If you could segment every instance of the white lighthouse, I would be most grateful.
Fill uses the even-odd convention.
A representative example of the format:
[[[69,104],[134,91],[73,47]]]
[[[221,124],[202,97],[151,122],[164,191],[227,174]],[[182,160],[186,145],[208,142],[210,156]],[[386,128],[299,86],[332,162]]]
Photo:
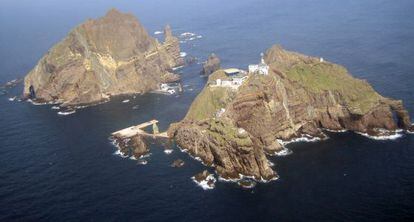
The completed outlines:
[[[269,66],[265,63],[264,59],[264,55],[265,54],[261,53],[261,60],[260,64],[249,65],[248,70],[249,68],[249,73],[253,74],[268,75]]]

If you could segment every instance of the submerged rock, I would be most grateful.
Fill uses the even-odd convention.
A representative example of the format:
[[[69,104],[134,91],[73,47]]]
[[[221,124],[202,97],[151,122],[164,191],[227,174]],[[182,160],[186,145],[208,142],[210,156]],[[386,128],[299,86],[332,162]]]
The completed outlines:
[[[221,65],[220,58],[213,53],[208,58],[206,62],[204,62],[203,66],[202,75],[206,75],[207,76],[211,74],[220,69]]]
[[[165,27],[165,43],[159,43],[155,38],[151,37],[140,23],[133,15],[122,13],[112,8],[104,17],[94,20],[90,19],[75,28],[60,42],[50,49],[24,79],[24,97],[34,96],[37,101],[45,102],[52,101],[60,103],[64,106],[70,106],[95,103],[108,100],[110,96],[125,94],[142,93],[157,89],[160,83],[179,80],[179,76],[170,72],[173,67],[183,65],[184,61],[180,56],[180,51],[178,38],[174,37],[169,26]]]
[[[249,74],[246,80],[236,90],[229,87],[215,87],[207,85],[193,102],[187,114],[183,120],[170,126],[169,132],[170,137],[174,137],[179,146],[193,156],[198,157],[209,166],[214,166],[218,174],[225,179],[238,179],[240,174],[259,180],[269,180],[277,178],[277,174],[271,169],[265,154],[274,154],[287,153],[284,147],[285,141],[315,141],[327,138],[322,130],[337,131],[349,130],[373,136],[380,136],[386,132],[394,132],[399,129],[408,131],[413,129],[408,113],[403,106],[402,101],[386,98],[380,95],[364,80],[353,78],[344,67],[316,58],[285,50],[279,46],[274,46],[266,52],[264,59],[268,67],[268,75],[262,74]],[[222,70],[218,70],[209,76],[209,82],[213,82],[217,79],[224,79],[228,78]],[[239,133],[241,128],[245,133]]]
[[[178,168],[182,167],[182,165],[183,167],[185,163],[182,159],[178,159],[174,161],[171,165],[171,167]]]
[[[241,187],[246,189],[250,189],[255,187],[256,186],[256,182],[254,180],[248,179],[242,179],[238,181],[237,184]]]

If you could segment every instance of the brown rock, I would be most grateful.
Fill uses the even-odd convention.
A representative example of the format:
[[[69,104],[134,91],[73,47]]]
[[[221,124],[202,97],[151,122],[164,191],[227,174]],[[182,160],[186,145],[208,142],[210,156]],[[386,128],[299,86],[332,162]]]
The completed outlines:
[[[174,137],[178,145],[210,166],[215,166],[217,173],[224,178],[238,178],[240,174],[251,176],[257,179],[270,179],[277,175],[270,167],[264,153],[273,154],[283,148],[276,140],[289,140],[304,136],[309,138],[314,137],[325,138],[324,129],[335,130],[349,130],[364,133],[375,136],[387,135],[387,131],[394,131],[399,128],[408,130],[413,128],[408,113],[401,102],[380,96],[366,81],[353,78],[344,67],[308,56],[293,52],[286,51],[279,46],[274,46],[266,52],[265,59],[270,68],[269,75],[251,74],[244,84],[236,90],[223,87],[212,87],[207,85],[192,104],[184,120],[171,126],[169,130],[169,135]],[[223,73],[219,70],[209,76],[209,81],[218,78],[225,78]],[[238,129],[243,129],[248,136],[244,137],[238,134]],[[215,115],[220,110],[225,110],[220,116]]]
[[[174,161],[171,165],[171,167],[178,168],[182,167],[182,165],[183,167],[185,163],[182,159],[178,159]]]
[[[219,59],[213,52],[208,58],[206,62],[204,62],[203,67],[202,74],[207,76],[220,69],[221,65],[220,59]]]
[[[165,42],[161,44],[149,35],[145,29],[133,15],[122,13],[112,8],[104,17],[94,20],[89,20],[73,29],[64,39],[49,50],[28,75],[24,79],[25,84],[23,93],[26,97],[30,95],[30,86],[34,89],[36,99],[42,101],[52,101],[61,103],[65,106],[94,103],[107,100],[111,96],[123,94],[142,93],[159,88],[159,83],[178,80],[179,76],[169,72],[174,67],[184,63],[180,57],[180,51],[178,39],[172,35],[171,30],[167,25],[165,32]]]

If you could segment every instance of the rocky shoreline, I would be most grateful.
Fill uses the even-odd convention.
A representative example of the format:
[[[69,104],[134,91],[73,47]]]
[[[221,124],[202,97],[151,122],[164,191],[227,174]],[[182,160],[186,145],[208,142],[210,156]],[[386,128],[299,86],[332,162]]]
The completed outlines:
[[[292,153],[284,145],[294,142],[314,142],[328,138],[324,131],[336,132],[351,131],[373,139],[396,139],[405,132],[413,132],[413,127],[408,114],[401,101],[382,97],[365,81],[354,78],[341,66],[316,58],[285,50],[279,46],[274,46],[266,52],[263,63],[269,69],[267,74],[250,74],[240,87],[213,87],[217,78],[225,78],[222,69],[211,74],[207,85],[194,101],[184,119],[170,126],[169,134],[180,148],[209,167],[213,167],[219,177],[226,181],[241,181],[246,178],[261,182],[267,182],[278,178],[277,173],[271,167],[266,155],[288,155]]]

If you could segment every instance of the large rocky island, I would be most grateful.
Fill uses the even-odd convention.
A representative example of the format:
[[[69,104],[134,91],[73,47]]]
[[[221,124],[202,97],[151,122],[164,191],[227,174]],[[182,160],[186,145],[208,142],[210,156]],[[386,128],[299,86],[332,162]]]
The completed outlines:
[[[179,79],[178,75],[172,73],[172,68],[183,64],[183,60],[180,56],[179,40],[173,36],[170,27],[166,26],[164,31],[165,39],[163,43],[159,43],[155,38],[151,37],[139,22],[133,15],[122,13],[113,8],[103,17],[95,20],[91,19],[73,29],[64,39],[53,47],[43,56],[35,67],[24,79],[24,96],[32,98],[39,102],[48,102],[59,103],[63,106],[70,106],[95,103],[108,100],[110,96],[123,94],[144,93],[158,88],[160,83],[175,81]]]
[[[326,138],[325,131],[341,131],[348,130],[375,137],[392,135],[400,130],[412,130],[409,114],[403,107],[402,101],[386,98],[377,93],[366,81],[353,78],[344,67],[316,58],[285,50],[279,46],[273,46],[265,54],[261,64],[249,67],[249,71],[219,70],[210,75],[208,83],[192,104],[185,118],[180,122],[171,125],[168,133],[183,150],[200,159],[206,165],[215,167],[216,172],[222,177],[228,179],[237,179],[243,176],[252,177],[258,180],[270,180],[278,176],[271,167],[265,155],[272,155],[284,149],[283,143],[299,138],[318,139]]]

